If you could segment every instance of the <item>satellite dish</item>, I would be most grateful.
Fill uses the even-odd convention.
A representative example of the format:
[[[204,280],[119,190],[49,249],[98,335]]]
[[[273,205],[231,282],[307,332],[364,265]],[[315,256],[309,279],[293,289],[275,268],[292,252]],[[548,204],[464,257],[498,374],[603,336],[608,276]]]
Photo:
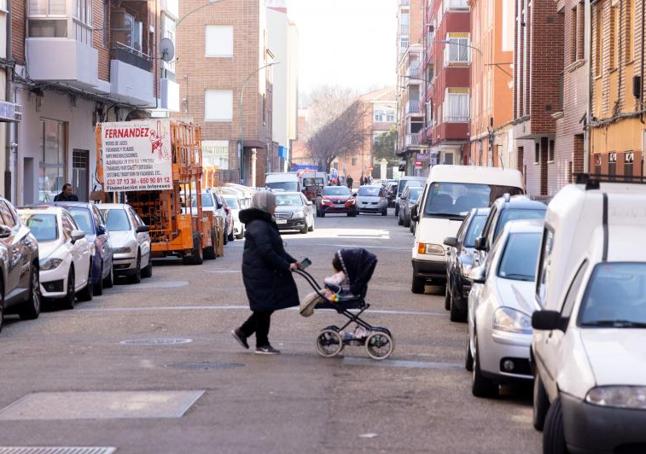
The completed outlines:
[[[170,38],[165,37],[160,40],[160,47],[161,59],[166,62],[169,62],[174,59],[175,55],[175,48],[173,42]]]

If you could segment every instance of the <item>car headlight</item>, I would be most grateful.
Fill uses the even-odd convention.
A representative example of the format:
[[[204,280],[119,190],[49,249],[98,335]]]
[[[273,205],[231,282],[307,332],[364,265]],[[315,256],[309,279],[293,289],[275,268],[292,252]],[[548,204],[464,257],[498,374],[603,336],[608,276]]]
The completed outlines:
[[[352,199],[348,199],[346,202],[346,204],[355,204],[356,200],[355,202],[355,199],[351,198]]]
[[[428,255],[436,255],[441,256],[445,255],[445,251],[443,246],[435,244],[427,243],[418,243],[418,253]]]
[[[112,252],[118,254],[131,253],[132,251],[133,250],[129,247],[118,247],[120,248],[115,248]]]
[[[532,334],[531,317],[524,313],[508,307],[501,307],[494,312],[493,321],[493,330],[523,334]]]
[[[39,261],[40,269],[44,271],[52,270],[58,267],[63,261],[62,259],[58,258],[51,258],[47,259],[44,259]]]
[[[646,387],[642,386],[604,386],[591,389],[586,396],[585,401],[593,405],[609,407],[646,410]]]
[[[324,204],[328,204],[332,203],[331,200],[323,198],[321,202]]]
[[[305,214],[303,210],[299,210],[294,212],[293,211],[292,218],[304,218],[305,216]]]

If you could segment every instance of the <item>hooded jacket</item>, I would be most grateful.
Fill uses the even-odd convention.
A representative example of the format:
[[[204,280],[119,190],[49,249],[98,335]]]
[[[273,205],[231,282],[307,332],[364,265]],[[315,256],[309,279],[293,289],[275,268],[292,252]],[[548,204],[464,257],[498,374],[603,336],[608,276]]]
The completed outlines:
[[[252,311],[273,311],[298,306],[299,302],[298,290],[289,267],[296,260],[285,251],[277,226],[269,213],[255,208],[240,210],[239,217],[246,227],[242,269],[243,280],[250,306]]]

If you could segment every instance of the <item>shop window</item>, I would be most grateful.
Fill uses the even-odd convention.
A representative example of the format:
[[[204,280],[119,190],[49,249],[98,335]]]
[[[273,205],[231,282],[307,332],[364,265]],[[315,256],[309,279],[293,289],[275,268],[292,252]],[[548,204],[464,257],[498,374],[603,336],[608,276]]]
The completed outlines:
[[[627,180],[632,179],[630,178],[634,176],[634,153],[632,152],[626,152],[624,155],[624,174]]]
[[[202,140],[203,165],[206,167],[215,167],[219,169],[227,170],[229,167],[229,142],[221,140]]]
[[[610,180],[613,180],[615,175],[616,175],[617,157],[617,153],[615,152],[610,152],[608,155],[608,175],[610,176]]]
[[[39,201],[46,202],[53,201],[55,195],[60,192],[65,181],[65,151],[66,123],[49,119],[41,119],[41,154],[39,184]]]

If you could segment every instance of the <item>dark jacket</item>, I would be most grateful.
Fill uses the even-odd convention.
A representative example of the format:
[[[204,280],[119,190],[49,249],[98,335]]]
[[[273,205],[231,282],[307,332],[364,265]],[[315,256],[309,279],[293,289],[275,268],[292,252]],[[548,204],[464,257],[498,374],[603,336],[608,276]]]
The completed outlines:
[[[74,194],[67,196],[62,192],[55,196],[54,201],[57,202],[61,201],[62,202],[79,201],[78,196]]]
[[[254,208],[239,211],[239,218],[246,226],[245,240],[242,268],[243,280],[250,306],[252,311],[272,311],[300,305],[298,291],[289,266],[296,260],[285,251],[277,226],[268,213]]]

